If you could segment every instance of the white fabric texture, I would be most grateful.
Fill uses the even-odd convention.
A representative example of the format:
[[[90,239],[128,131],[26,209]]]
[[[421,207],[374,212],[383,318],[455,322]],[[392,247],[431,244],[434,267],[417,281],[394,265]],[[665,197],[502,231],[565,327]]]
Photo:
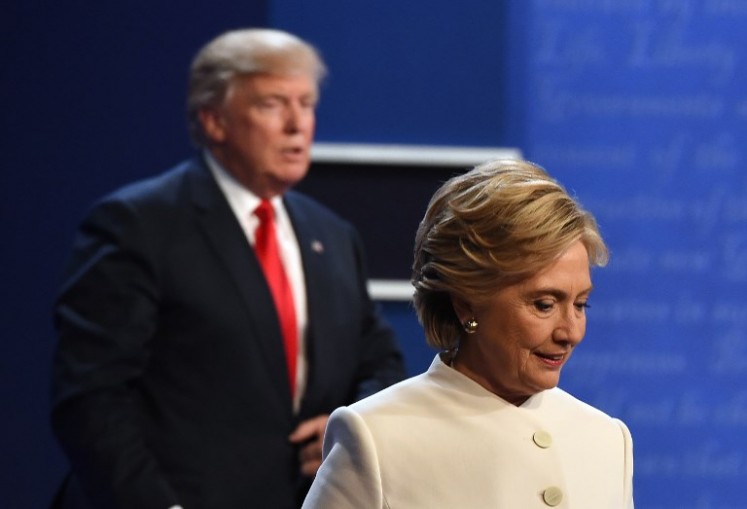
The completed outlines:
[[[437,356],[428,371],[350,406],[337,409],[330,418],[325,438],[324,461],[304,504],[304,509],[385,508],[389,509],[486,508],[528,509],[550,507],[544,496],[548,488],[558,488],[563,499],[555,507],[567,509],[629,509],[633,507],[632,483],[633,467],[632,438],[625,424],[582,402],[558,388],[536,394],[519,407],[510,404],[445,364]],[[536,441],[532,438],[540,431],[545,433]]]

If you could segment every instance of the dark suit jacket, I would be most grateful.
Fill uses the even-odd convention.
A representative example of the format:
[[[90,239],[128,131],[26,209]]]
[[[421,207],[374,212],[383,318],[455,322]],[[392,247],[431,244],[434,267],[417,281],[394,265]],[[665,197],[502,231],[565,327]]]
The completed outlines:
[[[309,481],[300,477],[297,451],[286,438],[300,420],[328,413],[403,378],[402,359],[390,328],[382,321],[366,290],[366,273],[361,241],[351,225],[309,198],[290,191],[284,199],[300,245],[306,280],[309,319],[307,339],[308,387],[298,416],[293,414],[280,330],[270,295],[254,253],[227,202],[203,161],[191,160],[158,177],[126,187],[96,204],[80,228],[56,307],[55,322],[60,337],[53,372],[53,428],[72,465],[72,474],[57,498],[62,507],[166,509],[177,503],[186,508],[298,508]]]

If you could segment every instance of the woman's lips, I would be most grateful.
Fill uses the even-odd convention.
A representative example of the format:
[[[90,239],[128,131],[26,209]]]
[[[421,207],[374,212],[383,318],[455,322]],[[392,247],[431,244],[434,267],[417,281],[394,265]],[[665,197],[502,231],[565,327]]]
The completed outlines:
[[[566,355],[565,353],[559,353],[555,354],[549,353],[535,352],[535,354],[540,360],[544,364],[554,368],[558,368],[562,366],[564,362]]]

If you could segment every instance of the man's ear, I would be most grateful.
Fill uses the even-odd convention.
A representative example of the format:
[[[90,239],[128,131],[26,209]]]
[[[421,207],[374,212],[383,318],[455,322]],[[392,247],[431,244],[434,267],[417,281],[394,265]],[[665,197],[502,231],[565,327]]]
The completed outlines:
[[[226,140],[226,133],[223,116],[213,108],[202,108],[198,113],[198,117],[205,135],[210,142],[219,144]]]

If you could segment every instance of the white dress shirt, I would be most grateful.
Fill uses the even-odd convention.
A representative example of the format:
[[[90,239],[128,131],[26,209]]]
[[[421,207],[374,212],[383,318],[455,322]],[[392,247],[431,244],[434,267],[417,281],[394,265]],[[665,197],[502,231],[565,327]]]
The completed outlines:
[[[299,245],[289,216],[283,204],[281,195],[270,200],[275,212],[276,231],[281,259],[292,289],[296,314],[298,333],[297,337],[298,343],[297,355],[296,386],[293,403],[294,411],[298,412],[301,400],[305,391],[307,379],[307,362],[305,344],[305,334],[308,322],[305,279]],[[255,231],[260,222],[253,212],[262,200],[243,186],[213,158],[209,152],[205,150],[205,158],[210,169],[242,228],[250,245],[254,246]]]

